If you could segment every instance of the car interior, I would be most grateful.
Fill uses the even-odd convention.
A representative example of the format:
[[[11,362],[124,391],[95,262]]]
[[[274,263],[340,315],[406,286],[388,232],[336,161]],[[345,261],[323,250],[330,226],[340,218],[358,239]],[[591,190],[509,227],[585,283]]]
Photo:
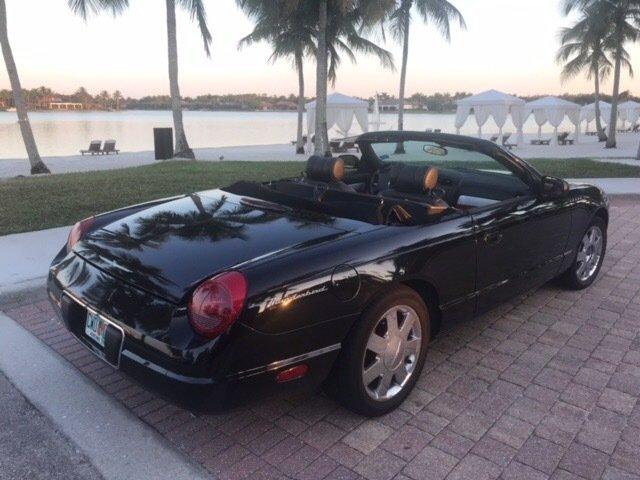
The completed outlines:
[[[236,194],[249,196],[282,205],[376,224],[408,226],[435,222],[452,215],[466,215],[506,200],[530,195],[531,189],[525,182],[495,159],[470,148],[454,147],[432,141],[412,141],[403,142],[385,142],[360,145],[361,156],[346,154],[334,157],[313,155],[307,161],[305,171],[300,177],[261,183],[240,182],[224,189]]]

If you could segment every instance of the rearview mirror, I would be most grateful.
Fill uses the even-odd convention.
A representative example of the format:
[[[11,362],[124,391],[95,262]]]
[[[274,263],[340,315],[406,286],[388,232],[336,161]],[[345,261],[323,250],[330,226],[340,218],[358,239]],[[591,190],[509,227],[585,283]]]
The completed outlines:
[[[444,147],[437,145],[433,145],[427,144],[423,146],[423,151],[428,154],[430,155],[439,156],[445,156],[448,154],[448,150]]]
[[[541,189],[541,193],[544,198],[556,198],[561,196],[569,190],[569,186],[567,182],[561,179],[555,177],[549,176],[544,176],[542,179]]]

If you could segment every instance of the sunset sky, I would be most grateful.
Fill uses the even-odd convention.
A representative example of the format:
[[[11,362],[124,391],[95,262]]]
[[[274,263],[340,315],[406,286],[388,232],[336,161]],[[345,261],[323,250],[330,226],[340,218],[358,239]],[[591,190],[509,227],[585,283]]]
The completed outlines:
[[[163,0],[131,0],[131,8],[117,19],[105,13],[86,22],[70,13],[66,0],[7,0],[9,33],[23,86],[29,88],[45,85],[63,93],[70,93],[82,85],[92,92],[120,89],[126,97],[168,93],[165,10]],[[415,20],[412,27],[407,89],[409,94],[418,91],[424,93],[466,91],[477,92],[492,88],[523,95],[592,92],[591,82],[581,78],[562,84],[554,57],[558,44],[558,30],[571,22],[562,16],[558,0],[451,0],[465,15],[468,31],[454,30],[451,45],[444,42],[430,27]],[[206,93],[250,93],[285,94],[297,92],[297,79],[289,62],[266,63],[270,52],[268,45],[255,46],[238,51],[237,44],[240,38],[250,32],[252,25],[237,8],[234,0],[206,0],[206,6],[214,39],[211,59],[205,56],[197,27],[182,12],[178,18],[178,41],[182,95],[190,96]],[[382,70],[375,59],[359,56],[357,66],[345,61],[339,72],[335,89],[348,94],[368,97],[377,92],[397,93],[398,72]],[[311,60],[306,68],[307,96],[313,96],[315,67]],[[640,94],[637,82],[624,75],[621,88]],[[640,49],[637,45],[630,48],[634,65],[640,70]],[[10,87],[3,64],[0,68],[0,88]],[[397,64],[400,59],[400,47],[389,41],[386,46],[394,52]]]

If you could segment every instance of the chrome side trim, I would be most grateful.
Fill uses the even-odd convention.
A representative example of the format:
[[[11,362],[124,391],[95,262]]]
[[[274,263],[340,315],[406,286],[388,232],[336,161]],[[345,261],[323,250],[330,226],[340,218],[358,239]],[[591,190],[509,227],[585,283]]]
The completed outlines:
[[[91,352],[106,363],[118,369],[120,366],[120,358],[122,354],[124,344],[125,334],[124,329],[113,321],[90,306],[85,302],[81,300],[74,295],[63,289],[60,299],[65,294],[75,302],[82,306],[88,311],[90,311],[121,332],[121,340],[117,358],[118,362],[114,364],[108,361],[105,357],[101,355],[93,348],[88,345],[80,338],[80,343]]]
[[[237,372],[228,376],[227,378],[244,378],[275,370],[312,358],[337,350],[341,348],[341,344],[339,343],[333,345],[288,358],[250,369]]]

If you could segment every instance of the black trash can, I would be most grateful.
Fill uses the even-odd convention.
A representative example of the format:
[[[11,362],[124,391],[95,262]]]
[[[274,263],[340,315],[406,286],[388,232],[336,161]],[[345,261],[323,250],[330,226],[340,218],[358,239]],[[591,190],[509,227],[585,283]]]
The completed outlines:
[[[154,128],[154,140],[155,160],[161,160],[173,158],[173,135],[172,128]]]

